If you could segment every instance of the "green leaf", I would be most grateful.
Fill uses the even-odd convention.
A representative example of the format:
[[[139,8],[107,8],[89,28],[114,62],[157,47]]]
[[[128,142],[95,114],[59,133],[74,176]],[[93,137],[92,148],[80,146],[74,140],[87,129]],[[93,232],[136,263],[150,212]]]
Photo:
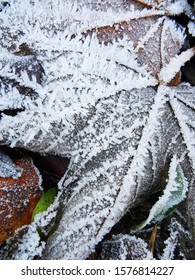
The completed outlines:
[[[39,213],[46,211],[51,204],[53,203],[55,198],[57,194],[57,188],[52,188],[50,189],[42,195],[35,208],[32,215],[32,222],[34,221],[34,217]]]
[[[174,157],[170,165],[169,172],[169,179],[162,196],[159,199],[153,206],[150,211],[149,215],[146,221],[143,222],[132,230],[134,231],[138,231],[144,228],[146,225],[159,223],[160,221],[170,214],[176,209],[178,205],[185,197],[187,189],[187,183],[183,173],[183,171],[181,167],[177,161],[175,157]]]

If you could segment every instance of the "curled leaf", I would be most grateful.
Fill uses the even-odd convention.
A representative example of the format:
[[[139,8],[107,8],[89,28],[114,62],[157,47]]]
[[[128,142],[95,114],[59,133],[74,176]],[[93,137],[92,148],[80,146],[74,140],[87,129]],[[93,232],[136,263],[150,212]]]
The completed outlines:
[[[56,189],[55,187],[50,189],[42,195],[35,208],[32,215],[32,221],[34,221],[34,217],[39,213],[46,211],[51,204],[53,203],[55,198],[57,194],[57,187]]]
[[[171,163],[169,173],[169,179],[165,189],[162,196],[159,199],[153,206],[150,211],[149,215],[146,221],[134,229],[134,231],[137,231],[142,229],[147,225],[160,222],[160,221],[168,215],[172,213],[181,201],[185,199],[187,188],[187,183],[185,178],[181,167],[177,162],[175,157]]]

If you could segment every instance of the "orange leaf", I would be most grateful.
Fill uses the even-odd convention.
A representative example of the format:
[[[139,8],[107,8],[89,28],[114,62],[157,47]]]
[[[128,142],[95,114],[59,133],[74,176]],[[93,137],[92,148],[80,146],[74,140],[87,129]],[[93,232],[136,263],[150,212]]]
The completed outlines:
[[[23,157],[23,158],[13,161],[15,165],[20,167],[23,171],[20,177],[16,179],[11,177],[5,178],[0,177],[0,245],[8,238],[14,235],[15,230],[27,224],[31,223],[31,219],[32,213],[38,201],[42,194],[40,187],[41,182],[40,177],[30,157]]]

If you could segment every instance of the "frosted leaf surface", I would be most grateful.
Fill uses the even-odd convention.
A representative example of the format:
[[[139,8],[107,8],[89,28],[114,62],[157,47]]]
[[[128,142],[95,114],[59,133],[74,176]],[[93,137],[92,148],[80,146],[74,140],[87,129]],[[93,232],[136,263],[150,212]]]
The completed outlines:
[[[194,138],[194,129],[188,126],[187,122],[193,119],[194,113],[193,104],[195,100],[194,89],[183,86],[176,88],[160,87],[145,123],[136,115],[139,120],[137,129],[135,126],[134,109],[130,115],[125,114],[127,122],[125,131],[129,133],[129,137],[125,135],[118,139],[117,143],[106,144],[105,138],[100,144],[101,150],[98,151],[95,136],[91,137],[89,143],[94,143],[90,152],[86,151],[86,144],[84,151],[85,158],[78,156],[75,160],[66,176],[67,180],[64,184],[67,192],[71,185],[72,194],[70,194],[70,198],[65,205],[63,214],[59,224],[58,230],[49,240],[43,257],[50,258],[80,258],[87,257],[88,246],[90,247],[103,237],[129,207],[133,207],[149,190],[151,191],[160,173],[165,168],[171,157],[175,154],[181,159],[181,166],[191,181],[192,171],[189,174],[194,159],[192,143]],[[142,108],[141,114],[143,113],[144,103],[148,105],[147,95],[145,91],[145,99],[141,98]],[[97,131],[101,130],[104,121],[98,122],[93,122],[97,127]],[[178,111],[182,112],[181,115],[184,119],[180,122],[175,115]],[[66,249],[61,257],[59,250],[60,246]],[[73,251],[76,243],[78,247],[76,254]],[[85,236],[85,244],[82,240],[82,236]],[[124,122],[122,114],[120,123]],[[186,147],[189,147],[189,155],[187,153]],[[180,127],[180,125],[185,127],[183,131]],[[109,120],[107,119],[106,125],[109,125]],[[116,105],[114,113],[117,114]],[[106,112],[110,111],[108,106]],[[144,115],[146,118],[147,114],[145,111]],[[128,104],[126,100],[123,104]],[[103,132],[100,137],[104,137]],[[127,92],[124,97],[127,98]],[[111,98],[109,102],[113,102]],[[140,104],[140,100],[136,105]],[[180,106],[176,106],[179,102]],[[108,130],[110,126],[106,126]],[[178,109],[171,109],[175,107]]]
[[[40,175],[37,169],[32,162],[31,158],[23,157],[18,159],[14,159],[14,165],[10,158],[9,162],[8,162],[7,155],[1,163],[3,168],[5,165],[5,170],[7,170],[8,163],[9,163],[9,168],[13,168],[13,172],[5,172],[6,176],[0,177],[0,218],[1,224],[0,229],[0,245],[7,239],[14,235],[15,231],[19,228],[24,225],[30,224],[33,211],[37,202],[42,194],[41,188],[41,184],[42,180]],[[17,176],[13,176],[14,172],[18,171],[17,172]],[[17,165],[19,171],[16,170]],[[10,161],[12,164],[10,166]],[[7,175],[10,174],[10,177]]]
[[[113,236],[111,240],[102,242],[102,247],[101,258],[104,260],[146,260],[153,259],[152,254],[149,250],[147,243],[143,240],[134,236],[119,234],[121,235]]]
[[[16,179],[20,177],[22,173],[22,168],[19,168],[21,167],[15,165],[9,157],[0,151],[0,177],[5,178],[13,177],[11,178]]]
[[[82,126],[95,107],[99,99],[108,97],[116,94],[122,90],[130,90],[134,88],[143,88],[156,85],[158,81],[158,75],[161,66],[169,62],[170,58],[175,56],[179,51],[184,39],[183,31],[177,28],[176,24],[164,16],[166,13],[164,0],[158,9],[144,8],[135,2],[121,1],[117,4],[105,0],[103,6],[110,6],[110,9],[99,7],[94,8],[91,1],[84,1],[84,5],[78,7],[69,1],[50,1],[46,3],[40,0],[35,2],[27,1],[25,6],[19,0],[1,13],[1,64],[0,70],[1,84],[0,96],[2,101],[1,106],[2,110],[19,108],[26,111],[18,114],[16,119],[3,114],[0,141],[8,143],[12,146],[21,146],[41,152],[51,152],[59,154],[72,156],[71,151],[65,148],[64,138],[72,136],[78,128],[78,122]],[[21,46],[27,42],[33,54],[18,57],[16,54]],[[43,75],[39,61],[43,67],[45,75],[43,79],[37,76]],[[111,29],[111,36],[107,29],[109,25]],[[48,143],[47,139],[52,139],[52,144]],[[120,4],[120,11],[115,11]],[[104,37],[104,30],[108,31]],[[78,2],[83,4],[83,0]],[[95,33],[93,24],[96,29]]]
[[[181,223],[174,218],[172,218],[170,223],[168,227],[169,227],[169,237],[164,241],[165,246],[162,254],[160,257],[161,260],[170,260],[175,259],[175,255],[178,255],[179,259],[185,259],[183,260],[189,259],[193,259],[193,250],[194,252],[193,239],[191,233],[182,226]],[[190,245],[186,246],[184,240],[188,240],[186,241]]]
[[[0,75],[2,83],[0,90],[1,110],[0,143],[24,148],[42,153],[51,153],[71,157],[71,164],[59,187],[61,192],[52,209],[35,221],[36,225],[43,228],[48,226],[58,210],[56,221],[57,229],[49,238],[46,244],[40,244],[35,224],[29,228],[19,242],[9,243],[6,248],[7,252],[11,252],[11,258],[25,258],[34,258],[32,246],[36,248],[34,255],[39,254],[44,259],[75,259],[86,258],[94,250],[96,245],[128,209],[136,205],[151,192],[159,190],[158,178],[175,153],[180,160],[185,176],[190,182],[194,165],[194,89],[187,85],[170,88],[166,86],[167,82],[159,77],[179,52],[184,40],[184,31],[166,16],[170,13],[165,9],[171,1],[150,1],[149,6],[147,1],[104,1],[99,5],[90,1],[44,1],[40,0],[23,2],[19,0],[14,2],[1,12],[1,35],[0,46],[2,53],[1,57]],[[33,53],[27,57],[16,54],[25,42]],[[34,71],[29,72],[29,60],[40,70],[42,77],[39,82]],[[15,116],[7,115],[5,109],[22,108]],[[29,248],[25,241],[30,231],[35,241]],[[19,85],[32,90],[33,94],[22,94]],[[21,63],[20,71],[17,71],[18,59]],[[173,72],[168,82],[177,74]],[[158,86],[161,80],[164,85]],[[184,61],[189,59],[188,55]]]
[[[188,189],[188,187],[184,175],[183,177],[183,172],[179,164],[179,160],[178,160],[174,157],[171,161],[171,163],[169,169],[169,179],[167,179],[168,182],[163,192],[163,194],[158,200],[152,207],[150,210],[149,216],[148,216],[147,220],[142,223],[142,224],[135,228],[135,231],[140,230],[146,226],[147,225],[152,224],[156,224],[158,223],[165,218],[165,216],[170,214],[178,205],[180,202],[186,198],[186,193]]]

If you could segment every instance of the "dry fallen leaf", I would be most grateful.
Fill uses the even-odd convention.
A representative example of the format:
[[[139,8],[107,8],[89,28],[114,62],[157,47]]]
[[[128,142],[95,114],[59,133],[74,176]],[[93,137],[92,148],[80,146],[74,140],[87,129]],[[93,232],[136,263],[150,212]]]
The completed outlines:
[[[22,168],[22,173],[20,173],[18,179],[17,176],[10,176],[10,174],[0,177],[0,222],[1,220],[0,229],[0,245],[8,238],[14,235],[15,230],[22,226],[30,223],[33,210],[42,193],[40,188],[41,180],[37,170],[33,164],[32,159],[28,157],[24,157],[13,161],[13,163],[20,171]],[[7,159],[9,164],[8,157],[1,154],[5,162]],[[1,164],[0,168],[3,168],[3,164]]]
[[[194,166],[194,99],[194,88],[183,83],[175,87],[169,85],[177,85],[180,69],[195,53],[193,48],[183,52],[181,48],[184,42],[184,29],[169,17],[182,12],[172,6],[172,1],[141,0],[136,2],[128,0],[104,0],[101,4],[86,0],[79,0],[74,5],[72,1],[36,1],[30,1],[24,6],[22,1],[18,0],[2,14],[1,37],[0,44],[1,52],[0,59],[2,66],[0,72],[2,83],[0,108],[2,112],[0,132],[0,144],[23,148],[43,154],[52,154],[70,158],[70,165],[58,188],[60,192],[55,203],[40,215],[26,230],[22,237],[16,237],[0,252],[1,258],[24,259],[31,259],[39,257],[43,259],[85,259],[94,251],[96,246],[119,220],[130,210],[151,194],[162,189],[171,163],[176,171],[177,164],[181,164],[182,170],[189,184],[189,210],[184,213],[192,220],[191,231],[195,232],[194,207],[194,194],[192,180]],[[18,71],[18,60],[23,61],[22,57],[16,55],[22,42],[26,42],[35,55],[34,59],[44,68],[44,79],[39,83],[27,73],[29,62],[22,67],[26,71]],[[37,232],[37,226],[46,231],[53,221],[56,216],[55,229],[46,241],[40,239]],[[11,78],[22,86],[33,89],[36,95],[21,94],[14,84],[10,83]],[[6,115],[5,110],[11,109],[24,109],[15,116]],[[168,179],[173,183],[173,176]],[[176,75],[177,81],[172,83]]]
[[[101,259],[106,260],[141,260],[148,259],[146,260],[153,259],[152,254],[149,250],[148,245],[143,239],[133,236],[131,236],[127,234],[121,234],[117,235],[113,235],[112,239],[107,241],[104,241],[103,244],[101,254]]]

